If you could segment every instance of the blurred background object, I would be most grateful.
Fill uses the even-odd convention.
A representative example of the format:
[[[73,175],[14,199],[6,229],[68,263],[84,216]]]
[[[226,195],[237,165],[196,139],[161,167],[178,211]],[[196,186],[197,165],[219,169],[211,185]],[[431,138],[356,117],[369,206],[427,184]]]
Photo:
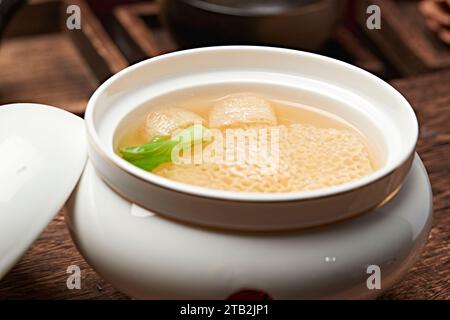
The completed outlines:
[[[450,67],[450,46],[438,39],[446,39],[449,9],[448,0],[246,0],[78,0],[73,1],[55,0],[3,0],[0,4],[0,27],[10,20],[14,12],[18,11],[4,32],[6,38],[53,33],[55,28],[62,32],[66,6],[72,4],[81,5],[83,24],[96,30],[74,30],[66,32],[98,79],[102,81],[125,66],[153,56],[177,50],[210,45],[253,44],[285,47],[314,52],[357,65],[385,79],[414,75]],[[365,9],[373,3],[381,8],[381,30],[369,30],[366,25],[368,15]],[[19,10],[20,4],[26,4]]]
[[[28,0],[24,5],[6,8],[2,0],[0,4],[0,12],[12,17],[10,21],[3,31],[3,40],[0,45],[0,105],[15,102],[33,102],[53,105],[81,115],[86,107],[86,100],[100,83],[129,64],[109,35],[97,17],[84,0]],[[69,5],[76,5],[80,7],[82,13],[81,30],[68,30],[66,26],[67,15],[66,10]]]
[[[448,0],[251,0],[244,1],[231,0],[1,0],[0,5],[0,32],[2,39],[0,50],[0,104],[18,101],[44,103],[58,106],[79,114],[84,112],[86,100],[98,85],[113,74],[130,65],[150,57],[182,49],[212,45],[253,44],[286,47],[318,53],[356,65],[386,80],[416,75],[450,68],[450,46],[439,39],[445,39],[448,13]],[[78,5],[81,11],[81,30],[68,30],[65,23],[69,15],[66,10],[69,5]],[[369,15],[366,11],[368,6],[374,4],[381,9],[381,29],[369,30],[366,25]]]
[[[116,35],[120,34],[129,40],[117,42],[132,63],[149,57],[181,49],[210,45],[247,44],[273,45],[311,51],[332,57],[355,64],[381,76],[385,76],[393,68],[386,68],[384,63],[371,51],[376,50],[367,39],[356,23],[353,1],[281,1],[267,8],[261,5],[262,1],[240,2],[238,10],[222,5],[214,8],[228,14],[219,14],[209,11],[200,10],[202,2],[193,2],[196,6],[185,11],[183,6],[191,6],[191,3],[166,1],[143,1],[139,3],[119,6],[114,9],[114,16],[119,25],[115,30]],[[221,0],[221,4],[237,2]],[[331,21],[327,21],[327,16],[331,16]],[[337,12],[330,12],[333,7]],[[138,48],[130,50],[133,45]],[[186,14],[192,9],[192,14]],[[238,20],[238,24],[232,22]]]
[[[408,0],[359,0],[357,4],[356,12],[359,12],[358,17],[360,27],[373,44],[378,48],[382,57],[391,63],[392,67],[396,69],[396,77],[419,75],[428,72],[444,69],[450,67],[450,46],[446,44],[442,41],[427,27],[426,20],[418,9],[426,3],[434,2],[437,0],[426,0],[422,1]],[[381,30],[370,30],[365,27],[367,17],[364,13],[366,9],[370,5],[377,5],[381,11]]]
[[[4,1],[0,1],[0,37],[2,33],[2,32],[10,20],[14,15],[19,8],[25,3],[25,0],[2,0]]]
[[[319,50],[330,37],[346,6],[346,0],[249,0],[245,1],[235,0],[161,0],[161,17],[165,25],[182,48],[216,45],[243,44],[269,45],[312,50]]]
[[[0,50],[0,103],[19,101],[46,103],[56,105],[79,114],[83,114],[86,100],[98,85],[113,74],[130,65],[145,59],[169,52],[188,48],[212,45],[253,44],[286,47],[318,53],[356,65],[386,80],[450,68],[450,46],[439,40],[445,36],[447,2],[436,0],[281,0],[19,0],[1,0],[0,5],[0,30],[3,40]],[[81,30],[68,30],[65,23],[69,15],[66,11],[69,4],[81,7]],[[369,15],[365,10],[373,3],[381,8],[381,29],[369,30],[365,24]]]
[[[425,0],[420,3],[420,10],[426,19],[426,22],[429,28],[445,43],[450,45],[450,0]]]

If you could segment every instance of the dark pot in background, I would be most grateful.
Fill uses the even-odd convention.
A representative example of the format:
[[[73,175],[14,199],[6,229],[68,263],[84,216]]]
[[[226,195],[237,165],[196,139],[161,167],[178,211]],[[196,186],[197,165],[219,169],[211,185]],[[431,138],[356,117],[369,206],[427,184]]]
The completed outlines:
[[[26,0],[3,0],[5,1],[0,1],[0,37],[6,26],[10,20],[21,6],[26,3]]]
[[[202,0],[160,0],[161,8],[161,20],[169,29],[175,40],[183,47],[194,47],[227,44],[261,44],[312,50],[317,50],[327,41],[343,12],[346,4],[346,0]]]

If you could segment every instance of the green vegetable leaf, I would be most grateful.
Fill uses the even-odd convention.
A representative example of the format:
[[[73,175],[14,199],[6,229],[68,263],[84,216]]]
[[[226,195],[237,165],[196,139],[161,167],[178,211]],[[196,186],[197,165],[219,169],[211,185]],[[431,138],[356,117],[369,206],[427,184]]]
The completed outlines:
[[[123,159],[138,167],[150,172],[157,168],[161,164],[169,162],[172,162],[172,151],[177,145],[187,143],[192,144],[200,143],[204,141],[205,130],[208,130],[200,125],[194,125],[177,133],[170,139],[166,136],[155,136],[149,143],[137,146],[124,147],[119,150]]]
[[[162,154],[170,154],[172,150],[179,142],[170,140],[151,142],[147,144],[137,146],[125,147],[119,150],[122,155],[125,160],[131,159],[138,159],[144,157],[151,157]]]

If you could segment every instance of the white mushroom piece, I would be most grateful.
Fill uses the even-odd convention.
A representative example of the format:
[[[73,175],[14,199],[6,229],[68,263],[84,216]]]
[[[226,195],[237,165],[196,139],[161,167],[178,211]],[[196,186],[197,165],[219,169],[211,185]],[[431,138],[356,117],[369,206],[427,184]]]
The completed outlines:
[[[209,114],[209,124],[210,128],[216,128],[220,129],[262,125],[269,126],[277,126],[277,119],[274,111],[269,101],[253,93],[240,93],[230,95],[214,104]]]
[[[149,112],[146,118],[143,129],[146,140],[149,140],[156,136],[168,136],[178,129],[184,129],[195,124],[204,124],[205,120],[200,116],[194,113],[179,107],[158,107]]]

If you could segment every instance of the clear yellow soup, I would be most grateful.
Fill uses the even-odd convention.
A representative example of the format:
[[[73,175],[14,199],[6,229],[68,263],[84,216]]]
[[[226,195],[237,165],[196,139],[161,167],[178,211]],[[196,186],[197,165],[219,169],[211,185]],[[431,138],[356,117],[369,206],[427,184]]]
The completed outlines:
[[[314,190],[339,185],[364,177],[378,168],[379,164],[378,156],[366,137],[354,126],[340,117],[319,109],[254,93],[260,99],[264,99],[270,107],[276,122],[258,123],[241,123],[215,128],[208,127],[213,119],[211,114],[227,117],[227,113],[220,109],[228,104],[220,103],[231,96],[223,96],[203,98],[190,97],[169,104],[191,112],[204,119],[203,126],[208,129],[215,130],[216,135],[206,143],[202,144],[200,149],[192,148],[189,152],[203,155],[220,146],[225,151],[219,156],[213,152],[216,157],[207,161],[200,156],[198,161],[183,163],[170,161],[162,163],[150,171],[154,174],[176,181],[198,186],[229,191],[275,193]],[[140,108],[140,112],[121,124],[121,134],[116,137],[116,149],[118,154],[122,155],[120,150],[125,147],[147,144],[152,137],[145,133],[148,125],[147,115],[156,107],[165,108],[153,104]],[[231,145],[233,151],[227,154],[229,147],[227,136],[230,132],[244,134],[241,144],[235,140]],[[243,151],[244,157],[236,156],[239,151]],[[220,144],[218,142],[219,132],[223,138]],[[242,106],[244,116],[246,106]],[[262,119],[267,114],[262,113]]]

